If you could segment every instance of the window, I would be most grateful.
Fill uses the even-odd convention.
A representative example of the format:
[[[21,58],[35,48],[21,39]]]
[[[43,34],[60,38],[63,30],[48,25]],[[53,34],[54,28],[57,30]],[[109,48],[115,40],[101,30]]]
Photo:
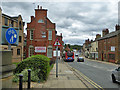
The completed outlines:
[[[19,36],[19,42],[21,42],[22,38],[23,37]]]
[[[43,23],[45,22],[41,19],[37,21],[39,22],[37,23]]]
[[[52,31],[48,31],[48,40],[52,40]]]
[[[20,49],[17,49],[17,55],[20,55]]]
[[[5,18],[5,25],[8,25],[8,20],[9,19]]]
[[[104,54],[104,59],[106,59],[106,54]]]
[[[30,30],[30,40],[33,40],[33,30]]]
[[[34,55],[34,48],[35,47],[31,46],[29,48],[29,57],[33,55]]]
[[[42,35],[42,38],[46,38],[46,35]]]
[[[42,34],[46,34],[47,33],[42,31]]]
[[[22,30],[21,20],[19,23],[19,29]]]
[[[7,50],[7,48],[4,48],[4,50]]]
[[[13,47],[11,50],[13,56]]]
[[[111,60],[115,60],[115,54],[109,54],[109,59]]]
[[[48,58],[52,58],[52,46],[50,47],[48,47],[47,52],[47,56]]]
[[[14,21],[12,19],[11,24],[11,26],[14,27]]]

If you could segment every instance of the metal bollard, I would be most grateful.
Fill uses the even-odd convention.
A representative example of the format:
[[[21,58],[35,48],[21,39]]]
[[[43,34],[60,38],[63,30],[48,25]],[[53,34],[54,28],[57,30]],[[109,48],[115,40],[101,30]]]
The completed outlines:
[[[28,89],[30,89],[31,79],[31,69],[28,69]]]
[[[19,76],[19,90],[22,90],[22,81],[23,75],[21,73]]]

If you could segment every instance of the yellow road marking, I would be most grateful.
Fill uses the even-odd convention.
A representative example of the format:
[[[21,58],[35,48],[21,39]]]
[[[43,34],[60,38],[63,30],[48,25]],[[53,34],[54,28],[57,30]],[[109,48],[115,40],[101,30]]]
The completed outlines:
[[[85,80],[87,80],[90,84],[92,84],[95,88],[98,88],[99,90],[101,89],[104,90],[101,86],[92,81],[93,81],[87,77],[83,73],[80,72],[80,74]],[[99,89],[99,88],[101,88]],[[98,87],[99,87],[99,88]]]

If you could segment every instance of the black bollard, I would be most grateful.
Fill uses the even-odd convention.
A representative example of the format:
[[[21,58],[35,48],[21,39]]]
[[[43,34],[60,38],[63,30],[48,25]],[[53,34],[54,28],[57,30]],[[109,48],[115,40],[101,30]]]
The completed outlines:
[[[28,89],[30,89],[31,79],[31,69],[28,69]]]
[[[19,76],[19,90],[22,90],[22,81],[23,75],[21,73]]]

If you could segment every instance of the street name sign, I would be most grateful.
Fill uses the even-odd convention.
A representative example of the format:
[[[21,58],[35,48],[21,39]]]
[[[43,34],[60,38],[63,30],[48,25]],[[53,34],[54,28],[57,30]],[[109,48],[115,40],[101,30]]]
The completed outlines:
[[[7,40],[9,44],[14,44],[17,40],[17,33],[15,29],[13,28],[9,28],[6,32],[6,40]]]

